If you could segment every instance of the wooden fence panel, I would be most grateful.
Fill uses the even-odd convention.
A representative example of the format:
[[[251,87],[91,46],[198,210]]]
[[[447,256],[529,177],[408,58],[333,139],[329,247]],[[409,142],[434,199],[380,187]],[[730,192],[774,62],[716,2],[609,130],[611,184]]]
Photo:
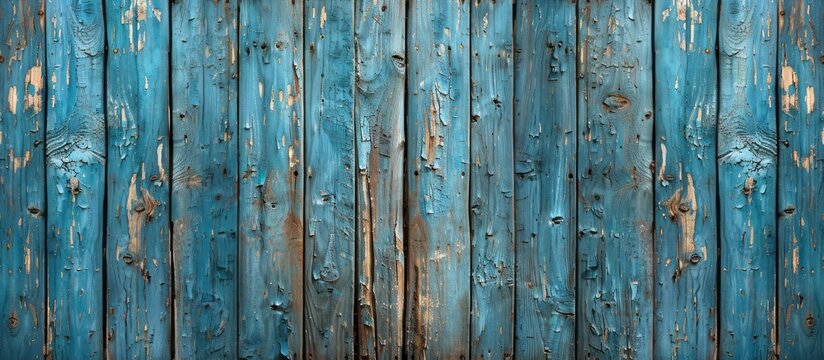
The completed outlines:
[[[240,82],[239,86],[240,156],[240,189],[239,304],[239,352],[241,358],[265,359],[276,355],[288,358],[302,358],[303,330],[303,133],[303,2],[254,0],[240,2]]]
[[[514,146],[516,244],[517,288],[516,296],[515,349],[517,357],[532,358],[550,356],[561,360],[575,357],[576,288],[575,272],[577,233],[576,228],[576,149],[577,145],[576,60],[576,4],[567,1],[520,0],[516,5],[515,23]]]
[[[404,29],[406,20],[406,0],[395,0],[378,3],[370,0],[359,0],[356,5],[356,53],[355,134],[358,164],[357,183],[358,219],[356,268],[358,274],[356,320],[358,349],[360,358],[398,359],[402,357],[405,273],[404,240],[404,175],[406,42]]]
[[[407,354],[414,357],[449,358],[468,357],[470,341],[470,299],[471,267],[469,235],[469,174],[470,154],[469,133],[470,109],[469,2],[411,1],[408,10],[407,40],[408,46],[407,115],[407,137],[409,145],[407,153],[408,244],[406,337]]]
[[[824,4],[820,1],[793,1],[783,0],[779,2],[778,34],[778,98],[780,110],[778,128],[778,213],[779,266],[778,301],[778,335],[781,357],[787,359],[801,359],[824,354],[824,345],[819,324],[824,314],[824,278],[822,264],[823,254],[819,240],[824,239],[824,195],[821,190],[824,183],[824,166],[820,157],[824,152],[824,123],[822,119],[822,106],[824,98]]]
[[[626,0],[619,6],[605,2],[579,2],[579,108],[578,179],[579,183],[578,206],[578,307],[581,315],[578,319],[578,357],[615,357],[652,358],[653,266],[653,185],[652,178],[653,156],[652,23],[650,2],[643,0]]]
[[[0,29],[6,32],[0,37],[0,96],[4,101],[0,107],[0,205],[0,281],[0,313],[4,322],[0,333],[0,351],[23,358],[34,358],[42,356],[45,336],[45,255],[46,223],[44,215],[46,210],[45,137],[45,93],[44,84],[45,48],[45,1],[0,2]]]
[[[472,261],[471,358],[512,358],[514,350],[514,310],[515,262],[513,189],[514,185],[513,138],[513,5],[493,0],[482,0],[471,3],[470,68],[471,72],[470,171],[470,234]]]
[[[47,356],[58,358],[85,358],[102,356],[104,348],[103,246],[105,230],[105,177],[106,141],[104,75],[105,27],[102,1],[97,0],[47,0],[45,8],[47,44],[46,74],[49,85],[46,111],[47,205],[47,277],[48,300],[47,311]]]
[[[108,50],[107,65],[107,117],[109,162],[107,168],[107,238],[106,242],[107,298],[107,356],[113,358],[162,358],[171,353],[171,269],[170,232],[169,125],[169,43],[170,14],[167,3],[150,4],[119,0],[108,0],[106,4]]]
[[[656,210],[655,225],[655,340],[654,357],[676,359],[715,358],[717,353],[717,239],[716,166],[717,58],[716,54],[718,1],[685,1],[655,1],[654,18],[654,46],[657,64],[655,68],[655,192]]]
[[[308,358],[335,358],[354,357],[354,278],[355,266],[354,262],[356,234],[355,225],[355,187],[354,172],[355,160],[354,113],[354,5],[350,2],[331,0],[307,0],[305,8],[306,60],[306,125],[306,227],[305,275],[304,280],[306,301],[305,350]]]
[[[237,358],[237,278],[238,225],[237,60],[237,0],[218,1],[180,0],[172,3],[172,94],[173,172],[172,197],[175,333],[175,352],[177,358]]]
[[[777,150],[776,127],[777,118],[775,97],[777,33],[777,3],[773,0],[754,2],[739,0],[722,0],[719,17],[719,65],[718,176],[720,247],[719,351],[724,358],[772,358],[776,351],[776,226],[776,154]]]

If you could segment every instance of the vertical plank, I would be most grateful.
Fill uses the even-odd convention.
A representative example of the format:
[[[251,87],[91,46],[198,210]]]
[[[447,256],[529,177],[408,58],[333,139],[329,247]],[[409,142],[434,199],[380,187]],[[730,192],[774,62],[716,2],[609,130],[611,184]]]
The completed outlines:
[[[402,355],[405,275],[404,240],[404,175],[406,42],[405,38],[406,0],[376,1],[358,0],[356,6],[356,65],[355,120],[358,169],[357,196],[358,208],[357,217],[360,227],[357,233],[357,330],[358,354],[361,358],[399,359]]]
[[[241,120],[240,137],[240,232],[239,275],[240,357],[262,359],[278,356],[297,359],[302,357],[303,331],[303,139],[303,1],[275,1],[251,0],[240,3],[240,53],[239,116]]]
[[[824,343],[818,325],[824,315],[824,296],[822,266],[823,253],[818,242],[824,235],[824,195],[821,191],[824,165],[820,157],[824,150],[824,123],[822,119],[822,105],[824,101],[824,46],[821,41],[824,34],[824,3],[812,0],[781,0],[778,20],[779,32],[778,78],[780,111],[779,116],[778,209],[781,213],[778,219],[779,263],[779,336],[781,357],[788,359],[799,359],[824,354]]]
[[[58,358],[85,358],[102,356],[104,344],[104,316],[102,268],[105,215],[104,193],[105,183],[106,133],[104,107],[104,61],[105,35],[103,5],[100,0],[47,0],[45,15],[50,26],[47,30],[47,68],[46,75],[50,85],[46,124],[47,192],[48,214],[47,218],[48,314],[47,356]]]
[[[773,358],[776,351],[775,297],[776,265],[776,114],[774,90],[777,41],[777,3],[773,0],[753,2],[742,0],[722,0],[719,25],[719,82],[718,156],[721,274],[719,309],[720,340],[719,344],[721,355],[726,358]]]
[[[512,358],[514,350],[514,288],[515,274],[513,189],[514,185],[513,148],[513,103],[514,91],[512,58],[513,54],[513,4],[505,1],[479,0],[471,4],[470,70],[471,74],[470,171],[470,234],[472,261],[471,358]]]
[[[408,52],[407,129],[409,148],[407,153],[408,245],[406,337],[407,354],[411,357],[454,358],[469,356],[470,336],[470,304],[471,264],[469,244],[469,165],[470,161],[469,126],[470,117],[469,4],[465,1],[434,1],[412,0],[409,6],[407,33]]]
[[[0,338],[0,348],[4,353],[23,358],[36,358],[42,356],[44,343],[45,247],[46,224],[45,213],[45,123],[44,98],[45,30],[44,1],[3,2],[0,6],[0,73],[0,92],[4,101],[0,107],[0,205],[0,236],[3,240],[0,252],[0,289],[4,290],[0,298],[0,312],[3,322]]]
[[[715,358],[717,353],[717,223],[716,162],[717,62],[716,51],[718,2],[714,0],[688,1],[656,1],[653,16],[655,29],[654,44],[657,64],[655,68],[655,199],[656,203],[654,264],[656,279],[655,296],[654,357],[676,359]]]
[[[563,0],[519,0],[516,5],[515,28],[515,106],[514,125],[516,252],[517,274],[515,348],[516,356],[522,358],[548,357],[568,360],[575,356],[576,287],[575,274],[576,240],[576,135],[576,6],[574,2]]]
[[[305,105],[309,111],[306,115],[306,218],[307,222],[305,261],[305,350],[309,358],[335,358],[354,357],[354,320],[355,195],[354,172],[355,161],[354,108],[354,3],[331,0],[307,0],[305,9],[306,59],[305,63],[307,91]]]
[[[237,230],[238,223],[237,196],[238,157],[237,130],[237,0],[216,1],[179,0],[172,3],[172,89],[173,173],[172,198],[175,328],[175,352],[177,358],[237,358]]]
[[[625,0],[612,2],[580,2],[579,41],[580,60],[579,105],[579,144],[578,171],[579,183],[578,304],[581,317],[578,321],[578,357],[633,358],[651,358],[652,346],[653,279],[652,252],[654,207],[652,198],[653,136],[652,31],[651,4],[644,0]]]
[[[163,358],[171,354],[171,285],[170,218],[168,205],[170,188],[168,175],[169,149],[169,14],[168,4],[163,2],[151,3],[127,0],[107,0],[105,11],[108,36],[107,79],[107,102],[108,152],[111,156],[107,169],[107,330],[107,356],[111,358]]]

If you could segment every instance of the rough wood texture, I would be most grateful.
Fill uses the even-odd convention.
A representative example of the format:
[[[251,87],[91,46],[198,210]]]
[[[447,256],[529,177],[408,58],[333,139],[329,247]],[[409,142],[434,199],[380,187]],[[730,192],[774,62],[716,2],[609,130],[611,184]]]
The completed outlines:
[[[46,184],[45,163],[45,93],[44,84],[45,48],[45,26],[44,1],[0,2],[0,86],[0,153],[0,254],[0,317],[3,321],[0,333],[0,348],[5,354],[30,359],[42,357],[44,343],[45,249],[46,224],[45,219]]]
[[[237,263],[238,235],[237,198],[238,194],[237,91],[237,0],[218,1],[180,0],[172,3],[172,88],[173,174],[172,197],[175,333],[175,353],[177,358],[237,358]]]
[[[404,30],[406,18],[406,0],[395,0],[380,2],[360,0],[356,3],[355,23],[356,29],[356,54],[355,133],[358,159],[357,190],[358,211],[357,256],[358,289],[356,314],[358,354],[361,358],[378,359],[397,359],[402,357],[405,273],[404,242],[404,157],[405,135],[404,121],[405,105],[406,44]]]
[[[655,199],[656,205],[655,232],[655,345],[653,357],[674,359],[715,358],[717,354],[717,215],[716,172],[717,58],[716,54],[718,1],[714,0],[695,0],[689,1],[667,0],[655,2],[654,18],[655,80]]]
[[[240,149],[240,233],[239,274],[240,357],[246,359],[289,358],[298,359],[302,357],[303,331],[303,141],[303,3],[284,0],[278,1],[253,0],[242,2],[240,10],[240,83],[239,87]]]
[[[120,359],[131,358],[139,359],[162,358],[171,353],[171,270],[169,197],[170,193],[169,162],[169,91],[168,64],[170,13],[166,3],[149,4],[145,2],[125,0],[107,0],[106,9],[108,49],[107,74],[107,114],[109,163],[107,169],[107,316],[107,357]]]
[[[492,0],[478,0],[471,4],[470,68],[471,72],[470,179],[470,214],[472,258],[471,358],[509,359],[514,355],[514,308],[515,262],[513,190],[514,183],[513,154],[513,6],[509,2]]]
[[[47,54],[45,75],[49,84],[46,112],[47,201],[48,205],[47,222],[48,311],[47,356],[55,358],[86,358],[102,356],[104,347],[103,246],[105,226],[105,182],[106,132],[104,106],[104,63],[105,33],[102,1],[97,0],[48,0],[45,5]]]
[[[354,294],[355,218],[355,191],[354,168],[355,164],[354,105],[354,7],[351,2],[332,0],[307,0],[305,9],[306,97],[306,166],[306,241],[304,282],[306,299],[305,350],[308,358],[354,358]]]
[[[824,195],[821,190],[824,183],[824,166],[820,157],[824,150],[824,123],[822,119],[824,99],[824,15],[824,2],[812,0],[781,0],[779,4],[778,72],[779,112],[778,134],[779,138],[778,223],[779,256],[778,331],[781,357],[787,359],[803,359],[813,354],[824,355],[824,343],[819,325],[824,314],[824,279],[822,261],[824,257],[819,242],[824,236]]]
[[[578,358],[652,358],[653,273],[652,252],[654,207],[652,194],[653,142],[652,42],[652,11],[650,3],[644,0],[626,0],[606,2],[579,2],[579,100],[578,209],[578,280]]]
[[[406,350],[409,357],[451,358],[468,357],[470,344],[470,310],[471,254],[469,239],[469,169],[470,159],[469,128],[470,114],[469,3],[465,1],[442,1],[412,0],[408,8],[407,41],[408,45],[407,118],[408,149],[407,153],[408,249],[406,299]]]
[[[576,231],[576,105],[576,4],[565,0],[521,0],[516,3],[515,26],[515,98],[514,130],[516,251],[517,278],[516,295],[515,351],[518,358],[550,357],[560,359],[569,359],[575,356],[576,291],[575,287]]]
[[[776,272],[776,105],[774,84],[776,80],[777,4],[774,0],[753,2],[744,0],[722,0],[719,17],[719,67],[718,176],[720,243],[719,351],[724,358],[773,358],[776,351],[776,304],[775,300]]]

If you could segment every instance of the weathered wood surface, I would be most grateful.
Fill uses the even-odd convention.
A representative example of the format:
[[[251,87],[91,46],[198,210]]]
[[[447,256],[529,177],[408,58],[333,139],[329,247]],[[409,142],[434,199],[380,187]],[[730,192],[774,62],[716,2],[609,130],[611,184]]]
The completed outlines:
[[[304,271],[305,303],[305,356],[309,358],[354,358],[354,313],[355,245],[356,239],[355,176],[354,93],[355,70],[354,57],[354,5],[350,2],[331,0],[307,0],[305,4],[305,28],[306,116],[306,191]]]
[[[718,177],[720,243],[719,350],[723,358],[772,358],[777,351],[776,300],[776,155],[777,149],[776,128],[777,118],[775,97],[777,34],[777,3],[773,0],[754,2],[739,0],[722,0],[719,17],[719,84],[718,153],[717,157]]]
[[[46,321],[48,325],[46,352],[50,358],[94,358],[103,356],[105,330],[103,268],[103,248],[105,232],[105,178],[106,140],[104,84],[105,28],[102,0],[65,1],[61,0],[47,0],[45,7],[47,52],[45,78],[49,84],[46,110],[47,212],[47,285],[48,293]]]
[[[240,2],[240,82],[239,86],[240,152],[240,191],[239,314],[240,358],[263,359],[275,357],[302,358],[303,337],[303,240],[303,74],[303,2],[283,1],[275,2],[257,0]]]
[[[407,220],[408,232],[406,302],[406,350],[408,356],[419,358],[466,358],[470,356],[470,315],[471,253],[469,237],[469,184],[470,158],[469,130],[470,112],[470,13],[470,3],[465,1],[430,1],[412,0],[408,8],[407,41],[408,45],[407,98]]]
[[[362,358],[398,359],[403,356],[404,292],[405,285],[404,228],[404,182],[406,40],[404,29],[407,5],[405,0],[379,2],[360,0],[356,3],[355,18],[355,67],[356,90],[355,95],[355,136],[358,166],[356,177],[357,199],[357,281],[356,315],[358,356]]]
[[[568,1],[519,0],[516,5],[515,23],[514,146],[516,245],[516,281],[515,353],[518,358],[546,357],[567,359],[575,357],[576,287],[575,275],[577,234],[576,227],[576,110],[576,4]]]
[[[45,48],[45,1],[37,1],[0,3],[0,48],[0,100],[0,145],[0,229],[0,290],[0,316],[3,320],[0,332],[0,349],[5,353],[28,359],[40,357],[43,353],[45,317],[45,257],[46,221],[44,216],[46,208],[45,139],[45,91],[44,86]]]
[[[717,239],[716,168],[717,60],[716,52],[718,2],[714,0],[692,1],[667,1],[655,1],[653,14],[655,59],[658,64],[655,68],[655,189],[655,288],[654,357],[676,359],[715,358],[717,354]]]
[[[777,328],[781,358],[798,359],[824,354],[824,343],[820,326],[824,312],[824,278],[822,264],[823,255],[820,242],[824,237],[824,195],[821,188],[824,183],[824,166],[820,157],[824,150],[824,123],[822,119],[824,98],[824,2],[809,0],[789,1],[779,1],[778,35],[778,141],[778,214],[779,266]]]
[[[169,175],[169,68],[168,53],[170,49],[169,32],[171,20],[167,4],[162,2],[155,4],[122,0],[108,0],[105,7],[106,15],[108,54],[106,68],[108,148],[107,185],[107,285],[107,302],[106,355],[111,358],[162,358],[170,354],[172,338],[170,222],[169,201],[171,180]]]
[[[490,0],[471,2],[470,33],[471,111],[470,134],[470,238],[472,251],[471,357],[478,359],[484,358],[499,359],[512,358],[514,350],[514,326],[515,260],[515,245],[513,189],[514,183],[513,152],[513,7],[509,2]]]
[[[652,264],[653,214],[653,184],[652,180],[653,154],[652,30],[651,5],[645,0],[627,0],[616,2],[579,2],[579,59],[578,188],[578,310],[579,308],[577,357],[604,358],[652,358],[653,268]]]
[[[180,0],[172,3],[172,65],[172,105],[171,109],[173,168],[171,209],[173,225],[174,298],[175,352],[177,358],[237,358],[238,217],[237,68],[237,0],[218,1]]]
[[[0,4],[0,289],[0,351],[22,358],[510,358],[824,358],[824,339],[818,326],[824,306],[820,284],[824,261],[818,245],[824,225],[820,203],[822,135],[822,3],[810,0],[613,0],[609,1],[257,0],[13,0]]]

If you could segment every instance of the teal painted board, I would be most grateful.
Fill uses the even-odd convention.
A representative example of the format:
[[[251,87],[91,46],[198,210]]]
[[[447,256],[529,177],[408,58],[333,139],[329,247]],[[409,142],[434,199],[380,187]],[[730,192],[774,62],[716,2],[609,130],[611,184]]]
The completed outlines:
[[[4,319],[0,337],[0,349],[7,354],[14,354],[20,358],[37,358],[43,356],[45,313],[45,267],[46,211],[45,144],[45,92],[44,88],[45,44],[45,26],[44,1],[8,2],[0,4],[0,79],[0,97],[4,100],[0,109],[0,191],[0,233],[0,289],[4,290],[0,298],[0,317]]]
[[[824,99],[824,46],[821,42],[824,35],[824,3],[813,0],[780,0],[779,5],[778,32],[778,99],[779,103],[778,126],[778,207],[779,275],[777,323],[780,354],[784,359],[802,359],[814,354],[824,354],[824,342],[819,324],[824,314],[824,279],[822,265],[824,257],[818,241],[824,237],[824,195],[821,190],[824,182],[824,166],[820,157],[824,150],[824,123],[822,119]]]
[[[305,34],[306,110],[306,169],[305,215],[306,223],[304,260],[305,322],[304,349],[308,358],[354,358],[354,286],[356,229],[355,224],[355,195],[354,72],[354,5],[350,2],[327,0],[307,0],[305,6]]]
[[[471,357],[476,359],[485,358],[512,359],[514,350],[515,241],[513,192],[514,182],[513,151],[513,100],[514,94],[513,63],[513,4],[504,1],[482,0],[471,3],[470,34],[471,111],[470,132],[470,231],[472,262]]]
[[[289,358],[298,359],[302,357],[303,333],[303,158],[303,2],[254,0],[240,2],[240,82],[239,87],[240,155],[240,182],[239,309],[239,357],[246,359]]]
[[[402,357],[405,273],[404,240],[404,180],[406,44],[404,31],[406,18],[406,0],[395,0],[380,2],[360,0],[356,3],[355,21],[356,51],[355,131],[358,167],[356,176],[357,200],[357,256],[356,267],[358,276],[356,314],[358,357],[372,359],[397,359]]]
[[[107,235],[106,246],[107,314],[106,357],[121,359],[129,358],[138,359],[163,358],[171,354],[172,339],[170,217],[169,209],[170,191],[169,164],[169,49],[170,12],[166,3],[135,2],[128,0],[107,0],[106,7],[108,54],[106,68],[108,147],[109,158],[106,181],[107,201]]]
[[[233,0],[215,2],[191,0],[179,0],[171,4],[172,20],[172,105],[171,109],[173,169],[171,214],[172,218],[175,329],[174,344],[176,358],[237,358],[237,283],[238,220],[237,65],[237,2]]]
[[[575,357],[576,291],[575,271],[577,234],[576,227],[576,149],[577,145],[576,60],[576,3],[564,0],[519,0],[515,6],[514,130],[516,255],[516,281],[515,356],[521,358],[546,358],[569,359]]]
[[[653,222],[654,210],[652,170],[653,158],[652,6],[645,0],[626,0],[611,2],[579,2],[579,50],[578,197],[578,288],[577,355],[582,358],[652,358],[653,312]]]
[[[716,358],[717,354],[717,223],[716,163],[717,65],[716,51],[718,2],[714,0],[678,1],[655,1],[654,18],[655,80],[655,204],[655,288],[654,357],[675,359]]]
[[[718,174],[720,245],[719,352],[723,358],[772,358],[776,356],[776,247],[776,159],[777,148],[776,129],[777,117],[775,96],[778,4],[773,0],[754,2],[739,0],[722,0],[719,17],[719,67]]]
[[[47,0],[45,8],[47,53],[45,74],[49,85],[46,110],[47,212],[47,339],[46,356],[56,358],[98,358],[103,356],[104,343],[103,248],[105,232],[105,177],[106,141],[104,84],[105,32],[103,2],[94,0],[69,1],[65,0]]]
[[[469,138],[470,106],[469,3],[465,1],[429,1],[413,0],[408,4],[407,45],[407,137],[409,146],[407,150],[407,222],[408,230],[405,337],[407,357],[424,358],[467,358],[470,354],[470,321],[471,253],[469,238],[469,181],[470,149]]]

